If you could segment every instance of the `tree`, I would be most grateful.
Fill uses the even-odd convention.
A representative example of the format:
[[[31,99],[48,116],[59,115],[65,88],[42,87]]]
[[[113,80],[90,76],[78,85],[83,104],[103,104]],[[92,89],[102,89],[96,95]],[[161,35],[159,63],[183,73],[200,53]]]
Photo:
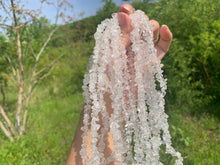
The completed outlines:
[[[6,99],[0,104],[0,128],[9,139],[13,141],[15,137],[18,137],[25,133],[26,124],[30,101],[34,88],[38,83],[49,75],[53,69],[56,62],[59,59],[66,53],[64,52],[57,57],[50,61],[45,65],[39,66],[42,55],[46,53],[46,48],[59,27],[57,23],[59,17],[66,18],[71,18],[64,15],[62,9],[67,6],[72,8],[71,4],[64,0],[57,0],[56,3],[46,0],[40,0],[40,8],[36,10],[25,9],[23,5],[19,1],[13,0],[7,0],[3,1],[0,1],[0,10],[4,11],[5,17],[0,19],[0,27],[6,31],[6,38],[0,39],[1,43],[4,39],[3,46],[0,47],[1,56],[0,60],[4,60],[4,62],[0,69],[0,84],[1,89],[5,89],[4,86],[6,81],[12,84],[16,87],[13,93],[17,96],[16,110],[12,110],[16,119],[14,119],[15,124],[12,124],[12,120],[6,112]],[[50,25],[48,21],[40,16],[44,4],[56,6],[57,12],[55,25]],[[3,98],[5,99],[5,91],[1,91]],[[43,31],[47,36],[40,37]]]

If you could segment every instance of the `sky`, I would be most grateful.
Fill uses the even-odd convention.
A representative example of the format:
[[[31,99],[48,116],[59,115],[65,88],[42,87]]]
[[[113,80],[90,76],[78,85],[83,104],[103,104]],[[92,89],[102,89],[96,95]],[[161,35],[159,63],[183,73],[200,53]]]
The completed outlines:
[[[99,0],[69,0],[73,2],[75,12],[77,13],[84,12],[84,16],[86,17],[88,16],[95,15],[97,10],[98,9],[102,7],[104,3]],[[119,6],[124,3],[126,3],[121,0],[114,0],[113,1],[113,2],[117,3],[115,4]]]
[[[76,19],[84,18],[93,15],[95,15],[97,10],[102,7],[104,3],[100,0],[66,0],[69,2],[73,5],[73,10],[69,11],[67,11],[68,14],[72,16]],[[45,16],[52,21],[52,24],[55,20],[56,10],[52,5],[46,5],[46,3],[43,7],[43,11],[42,15]],[[24,3],[26,9],[27,8],[32,9],[36,9],[40,7],[40,3],[38,2],[41,0],[25,0],[21,1]],[[126,3],[121,0],[113,0],[114,3],[119,6],[124,3]],[[80,14],[83,13],[83,14],[81,17]],[[50,0],[52,1],[54,0]]]

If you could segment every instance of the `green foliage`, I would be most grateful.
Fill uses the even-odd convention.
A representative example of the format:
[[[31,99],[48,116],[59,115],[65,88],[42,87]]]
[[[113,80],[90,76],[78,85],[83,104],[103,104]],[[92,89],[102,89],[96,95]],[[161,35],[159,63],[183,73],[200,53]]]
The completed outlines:
[[[0,65],[1,63],[0,68],[0,78],[3,76],[1,75],[3,71],[5,71],[7,67],[7,59],[3,56],[1,55],[0,58]],[[6,51],[4,50],[7,49],[7,40],[4,36],[0,35],[0,41],[1,45],[0,46],[0,50],[1,54],[2,54]]]
[[[13,48],[13,46],[12,42],[9,41],[4,35],[0,33],[0,54],[1,52],[0,61],[0,80],[1,78],[1,77],[5,76],[5,74],[9,72],[10,68],[10,66],[8,60],[7,61],[6,55],[10,57],[14,57],[14,51],[16,51],[16,48]],[[14,60],[11,61],[14,62]]]
[[[206,112],[214,114],[218,116],[220,115],[218,100],[219,100],[219,87],[220,89],[219,81],[220,67],[219,54],[220,54],[219,47],[219,28],[220,2],[217,0],[213,0],[209,1],[203,0],[184,1],[180,0],[161,0],[153,3],[137,1],[133,3],[136,9],[144,10],[148,15],[150,19],[155,19],[161,24],[167,24],[173,34],[173,40],[168,53],[163,60],[164,65],[165,75],[168,79],[168,88],[166,100],[168,110],[176,109],[176,108],[196,114]],[[216,107],[211,106],[215,103]]]
[[[75,42],[78,41],[89,41],[93,39],[93,36],[96,30],[96,26],[100,23],[97,19],[97,17],[93,16],[91,16],[89,17],[79,21],[77,21],[69,25],[71,30],[72,30],[72,36],[71,34],[72,39],[71,40]]]
[[[200,86],[196,87],[204,91],[204,93],[210,97],[211,103],[216,100],[220,100],[220,80],[220,60],[218,56],[220,53],[220,20],[217,20],[210,24],[209,31],[205,31],[199,34],[200,35],[190,36],[190,42],[192,47],[189,53],[194,55],[194,59],[193,57],[191,64],[192,68],[192,73],[191,73],[194,79],[195,80],[191,80],[195,83],[200,81]]]
[[[58,49],[50,49],[49,53],[54,55],[66,50],[67,49],[69,49],[68,52],[60,61],[56,66],[51,77],[47,78],[46,83],[48,83],[48,85],[53,87],[53,90],[51,87],[51,93],[52,95],[57,93],[58,94],[63,97],[67,97],[72,95],[77,92],[82,92],[82,85],[84,76],[88,62],[89,57],[92,53],[93,48],[94,46],[94,42],[83,42],[79,41],[81,42],[76,42],[73,47],[69,48],[67,46],[56,48]],[[60,84],[58,88],[57,84]]]
[[[187,115],[182,115],[178,113],[174,112],[170,112],[169,115],[170,116],[169,121],[171,135],[174,148],[182,153],[184,160],[184,165],[188,165],[195,164],[201,165],[206,164],[211,165],[220,164],[220,152],[219,145],[220,141],[218,137],[220,133],[220,125],[219,120],[215,117],[204,115],[199,118],[192,117]]]
[[[43,17],[38,18],[40,19],[34,19],[32,23],[26,26],[23,26],[21,29],[20,36],[21,34],[21,41],[23,53],[27,56],[34,52],[38,53],[43,44],[43,43],[48,36],[48,35],[52,30],[54,27],[54,25],[51,25],[47,19]]]

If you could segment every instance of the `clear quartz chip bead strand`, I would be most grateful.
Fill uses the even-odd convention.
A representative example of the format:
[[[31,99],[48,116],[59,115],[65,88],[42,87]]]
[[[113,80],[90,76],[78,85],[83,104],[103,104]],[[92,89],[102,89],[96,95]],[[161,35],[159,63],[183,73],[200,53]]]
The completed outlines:
[[[161,144],[166,144],[166,151],[176,158],[176,164],[181,165],[183,160],[180,153],[175,151],[171,145],[171,137],[168,130],[167,116],[164,111],[164,98],[166,91],[166,79],[163,78],[162,71],[160,62],[156,55],[156,51],[154,47],[152,27],[151,23],[146,18],[142,11],[135,11],[130,17],[132,21],[132,25],[133,29],[130,35],[131,43],[129,54],[122,45],[120,37],[121,33],[118,21],[117,14],[113,14],[113,18],[104,20],[98,27],[95,35],[96,45],[93,52],[94,54],[90,59],[88,71],[85,75],[83,88],[85,100],[83,126],[82,128],[83,132],[82,136],[83,140],[82,148],[80,153],[82,157],[84,165],[94,165],[92,164],[103,165],[108,164],[113,161],[120,165],[126,165],[130,164],[135,165],[153,165],[162,164],[159,160],[159,152]],[[105,157],[104,153],[106,140],[105,136],[109,130],[113,138],[114,151],[109,157]],[[104,98],[106,93],[110,94],[112,102],[113,113],[109,115],[107,111],[105,99]],[[90,130],[90,136],[92,140],[90,149],[91,153],[87,153],[87,137]],[[156,89],[156,83],[161,87]]]

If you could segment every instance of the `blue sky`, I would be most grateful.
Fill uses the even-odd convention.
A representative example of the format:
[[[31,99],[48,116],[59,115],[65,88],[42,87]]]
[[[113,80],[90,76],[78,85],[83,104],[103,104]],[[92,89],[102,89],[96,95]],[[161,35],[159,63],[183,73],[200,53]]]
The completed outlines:
[[[80,13],[84,13],[83,16],[83,17],[87,17],[93,15],[95,15],[97,10],[102,7],[104,3],[100,0],[66,0],[69,2],[74,6],[73,11],[68,11],[67,13],[75,17],[73,18],[77,19],[81,18],[79,16]],[[52,23],[54,22],[56,13],[56,9],[53,6],[45,4],[43,8],[43,12],[42,14],[52,21]],[[36,9],[40,7],[40,3],[38,2],[41,0],[23,0],[24,4],[25,4],[25,8],[34,9]],[[116,4],[117,5],[119,6],[124,3],[126,3],[121,0],[113,0]]]

